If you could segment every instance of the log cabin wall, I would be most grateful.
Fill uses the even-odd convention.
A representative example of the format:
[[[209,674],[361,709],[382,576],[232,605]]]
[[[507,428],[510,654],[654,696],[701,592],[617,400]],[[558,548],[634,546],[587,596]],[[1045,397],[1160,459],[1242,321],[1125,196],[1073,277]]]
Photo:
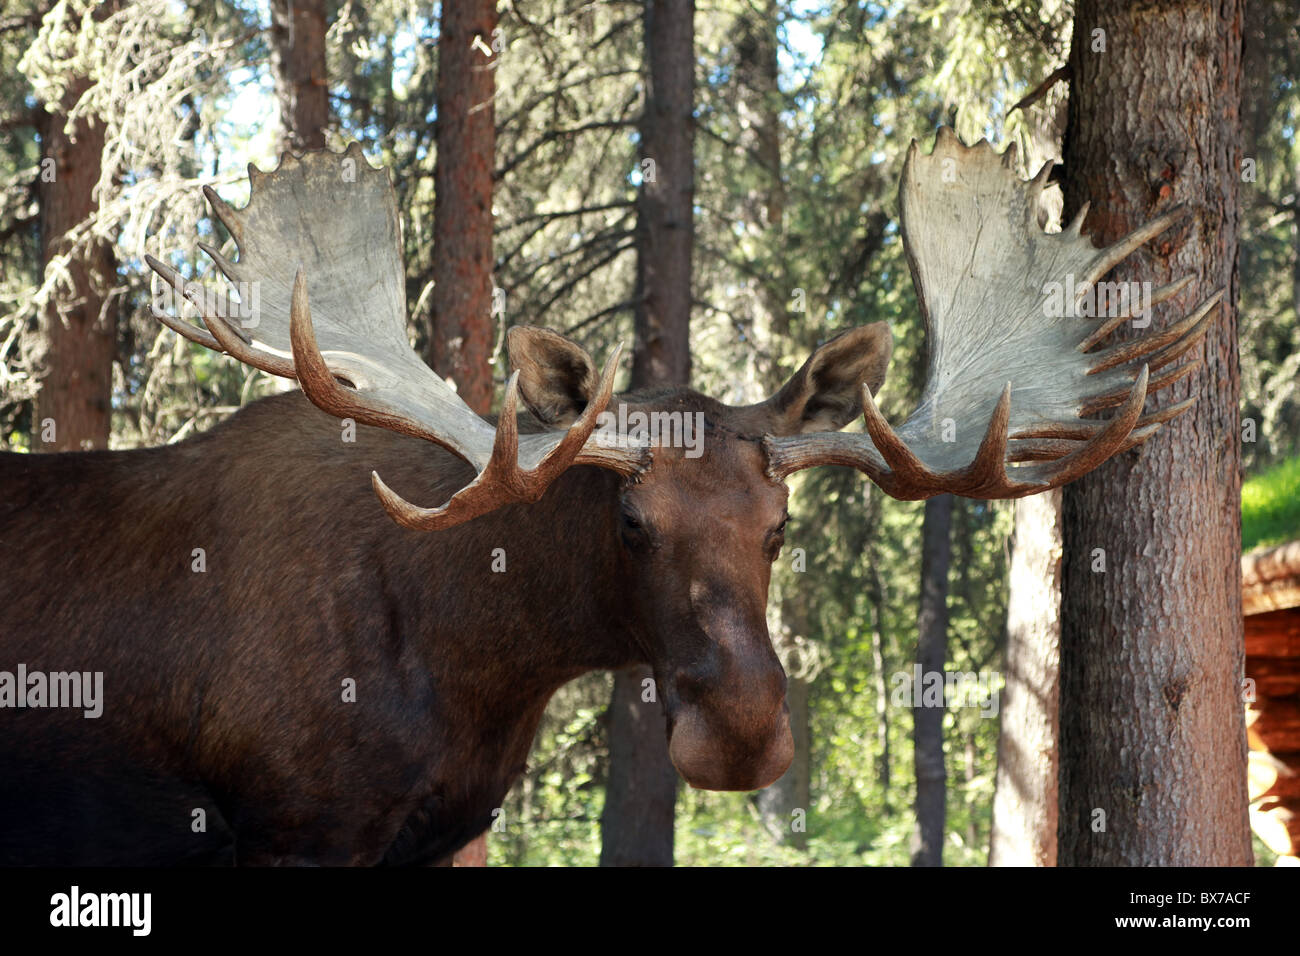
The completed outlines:
[[[1278,855],[1278,865],[1300,866],[1300,540],[1242,557],[1246,677],[1254,683],[1252,701],[1247,690],[1247,719],[1250,754],[1250,815],[1252,827],[1261,840]]]

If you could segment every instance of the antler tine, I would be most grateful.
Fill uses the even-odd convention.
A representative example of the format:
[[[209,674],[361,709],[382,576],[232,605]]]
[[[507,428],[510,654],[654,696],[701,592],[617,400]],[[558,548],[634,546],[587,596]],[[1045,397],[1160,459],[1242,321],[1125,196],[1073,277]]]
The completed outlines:
[[[612,396],[614,379],[623,347],[620,342],[607,360],[598,393],[559,443],[531,470],[524,470],[517,462],[519,448],[517,418],[519,370],[512,373],[507,385],[491,459],[477,479],[441,507],[425,508],[413,505],[389,488],[376,473],[372,473],[372,485],[390,516],[400,524],[413,530],[430,531],[452,526],[491,510],[510,500],[535,501],[542,496],[553,480],[577,461],[601,414]],[[604,455],[593,455],[591,464],[605,464],[616,459]],[[625,473],[639,471],[624,455]]]
[[[1080,406],[1078,413],[1079,417],[1086,417],[1108,408],[1123,404],[1128,393],[1129,386],[1125,384],[1091,398]],[[1197,358],[1157,377],[1149,383],[1148,392],[1153,393],[1169,386],[1189,375],[1202,365],[1201,359]],[[1142,365],[1143,372],[1148,371],[1148,366]]]
[[[253,346],[244,334],[221,316],[208,309],[202,286],[196,283],[186,283],[175,270],[150,256],[146,256],[147,263],[198,309],[208,329],[207,334],[180,319],[173,320],[164,314],[157,317],[166,325],[192,341],[219,352],[226,352],[243,363],[275,375],[292,379],[296,377],[294,362],[262,348]]]
[[[1062,232],[1072,237],[1080,237],[1084,221],[1091,207],[1091,201],[1085,201],[1079,208],[1074,217]]]
[[[447,446],[446,440],[426,425],[379,399],[343,385],[326,361],[318,346],[311,314],[304,267],[299,266],[295,274],[290,307],[290,337],[293,355],[292,367],[304,393],[313,404],[332,415],[427,440]],[[361,377],[349,369],[340,369],[341,375]]]
[[[185,321],[178,316],[174,317],[167,313],[155,311],[155,316],[166,326],[190,341],[216,351],[221,351],[221,346],[211,334]],[[144,258],[151,269],[161,277],[180,295],[191,301],[187,289],[187,283],[177,270],[147,254]]]
[[[1075,423],[1054,422],[1035,427],[1021,429],[1010,436],[1012,440],[1049,439],[1061,439],[1069,441],[1086,441],[1110,424],[1104,421],[1080,421]],[[1166,423],[1190,409],[1197,401],[1194,397],[1144,415],[1138,422],[1135,431],[1149,425]]]
[[[1011,481],[1006,469],[1006,463],[1012,387],[1012,383],[1008,382],[1002,391],[979,449],[966,471],[971,480],[970,486],[957,492],[964,494],[983,492],[993,494],[1014,489],[1021,483]]]
[[[204,241],[198,241],[197,245],[212,259],[226,278],[232,282],[239,281],[233,264],[222,254],[218,248]]]
[[[1095,283],[1113,267],[1146,242],[1163,232],[1176,222],[1185,217],[1191,210],[1185,205],[1181,204],[1139,227],[1109,246],[1099,250],[1087,270],[1080,284],[1082,289]]]
[[[244,230],[242,221],[239,216],[216,192],[211,186],[206,185],[201,188],[203,193],[214,213],[235,239],[237,243],[242,243]],[[255,185],[251,174],[256,169],[250,162],[250,185]]]
[[[1122,309],[1118,314],[1107,319],[1076,346],[1078,351],[1085,353],[1097,345],[1120,325],[1133,317],[1130,309]],[[1178,294],[1192,281],[1193,277],[1189,275],[1153,290],[1149,305],[1158,305]]]
[[[290,319],[290,334],[294,367],[303,392],[317,407],[339,418],[351,418],[365,424],[388,426],[388,416],[381,414],[382,410],[354,391],[348,391],[338,382],[319,350],[312,321],[304,268],[300,265],[296,270],[291,296]]]
[[[1121,450],[1136,426],[1146,399],[1149,372],[1144,364],[1125,402],[1117,413],[1100,432],[1074,452],[1048,465],[1031,466],[1024,469],[1026,476],[1032,476],[1053,487],[1066,484],[1085,474]]]
[[[879,411],[867,383],[861,385],[864,425],[875,447],[890,469],[882,475],[899,487],[923,487],[933,482],[935,473],[916,456]]]
[[[1147,362],[1151,370],[1156,370],[1181,356],[1204,335],[1210,320],[1208,313],[1221,300],[1225,290],[1220,289],[1189,315],[1161,332],[1135,340],[1121,343],[1095,355],[1098,360],[1085,374],[1092,375],[1125,363],[1173,343],[1178,342],[1174,347],[1151,357]],[[1183,342],[1176,341],[1185,335]]]

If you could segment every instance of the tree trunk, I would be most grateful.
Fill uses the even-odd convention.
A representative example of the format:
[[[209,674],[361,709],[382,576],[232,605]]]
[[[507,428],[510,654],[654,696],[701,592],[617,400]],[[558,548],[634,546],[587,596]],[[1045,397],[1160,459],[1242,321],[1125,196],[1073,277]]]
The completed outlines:
[[[1061,492],[1052,491],[1016,501],[1015,534],[1010,566],[1006,649],[1004,655],[1004,688],[1001,695],[1000,726],[989,860],[989,866],[1055,866],[1056,860],[1058,801],[1058,731],[1061,533],[1060,528]]]
[[[451,378],[465,404],[480,414],[490,413],[494,388],[490,362],[493,337],[493,195],[495,160],[494,111],[496,52],[492,45],[498,17],[495,0],[468,0],[441,4],[437,106],[434,231],[429,362],[440,375]],[[455,866],[486,866],[486,832],[455,853]]]
[[[1253,861],[1247,815],[1246,743],[1241,693],[1244,659],[1241,611],[1237,325],[1239,118],[1243,0],[1187,1],[1135,6],[1123,0],[1079,0],[1071,55],[1072,81],[1065,149],[1067,219],[1089,197],[1094,204],[1086,225],[1099,243],[1109,242],[1178,203],[1187,203],[1192,215],[1114,270],[1113,279],[1163,284],[1189,274],[1196,282],[1151,320],[1161,327],[1219,288],[1227,288],[1221,314],[1198,351],[1204,366],[1148,403],[1150,410],[1196,395],[1198,403],[1140,448],[1119,456],[1065,490],[1063,508],[1059,862],[1063,865],[1195,866],[1248,865]]]
[[[789,708],[789,723],[794,745],[794,756],[790,767],[773,783],[756,794],[756,804],[765,826],[778,842],[803,849],[807,846],[807,815],[811,800],[810,680],[813,676],[813,662],[806,660],[795,645],[786,648],[782,656],[786,664],[787,682],[786,702]],[[791,638],[806,638],[809,633],[809,616],[805,590],[784,595],[781,607],[783,625]]]
[[[779,246],[784,224],[785,193],[782,175],[778,41],[778,9],[775,0],[765,0],[758,11],[746,10],[735,19],[737,115],[741,124],[736,155],[739,161],[760,173],[753,188],[745,198],[743,215],[755,235],[762,236],[760,248]],[[781,842],[803,849],[807,845],[806,816],[811,799],[810,669],[801,667],[797,652],[777,645],[783,659],[795,665],[787,668],[787,703],[795,753],[790,767],[778,780],[757,794],[757,805],[766,827]],[[759,372],[765,395],[775,394],[793,369],[782,368],[781,353],[791,347],[787,282],[778,262],[756,281],[755,336],[763,336],[763,350],[773,361]],[[787,635],[810,637],[806,591],[790,581],[780,589],[780,616]],[[787,568],[780,573],[794,577]]]
[[[930,674],[939,674],[941,682],[946,663],[948,615],[947,602],[949,569],[951,557],[951,523],[953,500],[949,493],[929,498],[925,504],[922,538],[921,590],[918,617],[918,639],[917,660],[922,681]],[[922,696],[922,706],[914,706],[914,755],[916,779],[916,827],[913,834],[911,866],[941,867],[946,815],[946,778],[943,729],[945,709],[941,691],[938,706],[926,706]],[[913,694],[923,694],[924,682]]]
[[[32,447],[37,450],[58,451],[108,447],[111,426],[112,366],[115,357],[119,296],[113,293],[117,268],[111,243],[100,239],[79,243],[69,262],[66,279],[59,281],[39,318],[40,338],[34,361],[41,384],[36,399]],[[42,269],[48,269],[54,257],[72,251],[68,234],[95,214],[99,204],[93,193],[101,176],[101,160],[105,142],[104,123],[82,117],[67,130],[67,114],[91,84],[86,78],[72,78],[57,108],[43,114],[40,130],[43,153],[39,189]]]
[[[650,701],[646,681],[654,681],[649,667],[635,667],[616,672],[609,713],[610,766],[601,821],[602,839],[600,866],[671,866],[673,862],[675,802],[678,776],[668,757],[665,719],[657,690]]]
[[[693,81],[694,75],[693,0],[647,0],[644,15],[646,94],[641,126],[641,184],[638,197],[636,297],[632,389],[661,384],[690,384],[689,326],[692,300],[691,252],[693,237]],[[602,825],[601,865],[671,866],[673,855],[673,818],[678,776],[668,757],[666,721],[656,692],[654,702],[643,701],[643,681],[653,676],[646,666],[617,673],[610,706],[610,767]]]
[[[877,778],[882,790],[882,809],[887,815],[893,812],[890,800],[892,781],[892,772],[889,736],[889,694],[887,665],[882,628],[882,616],[884,605],[884,590],[875,553],[874,544],[869,564],[869,589],[872,663],[876,692]]]
[[[689,322],[692,302],[693,178],[694,107],[693,94],[694,65],[693,30],[694,0],[646,0],[644,18],[644,39],[647,64],[645,106],[641,122],[641,185],[638,196],[635,344],[632,381],[635,388],[653,384],[690,384]]]
[[[455,382],[461,398],[476,412],[489,412],[493,391],[490,361],[493,341],[493,223],[492,202],[495,142],[494,109],[496,53],[492,47],[498,14],[494,0],[464,0],[442,4],[437,107],[434,231],[429,362],[438,374]]]
[[[325,131],[330,119],[328,74],[326,63],[326,40],[327,21],[325,0],[272,0],[272,69],[279,103],[282,134],[281,149],[301,152],[306,149],[318,149],[325,147]]]

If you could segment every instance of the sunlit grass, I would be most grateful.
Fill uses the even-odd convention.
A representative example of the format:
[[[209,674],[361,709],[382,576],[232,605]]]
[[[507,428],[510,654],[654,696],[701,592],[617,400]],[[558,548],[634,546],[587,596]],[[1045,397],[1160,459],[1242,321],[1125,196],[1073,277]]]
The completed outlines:
[[[1242,488],[1242,538],[1243,550],[1275,545],[1300,537],[1300,456],[1280,463],[1245,482]]]

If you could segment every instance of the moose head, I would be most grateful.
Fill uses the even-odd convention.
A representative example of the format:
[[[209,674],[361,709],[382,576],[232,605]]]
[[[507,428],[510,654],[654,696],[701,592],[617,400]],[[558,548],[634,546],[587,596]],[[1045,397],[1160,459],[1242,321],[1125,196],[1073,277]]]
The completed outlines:
[[[188,339],[300,384],[309,401],[332,415],[434,442],[475,468],[476,477],[434,508],[413,504],[372,471],[372,488],[393,521],[416,532],[438,532],[559,490],[564,472],[586,466],[612,473],[608,495],[571,501],[571,508],[599,509],[597,553],[575,559],[604,562],[602,585],[616,596],[618,627],[636,659],[652,664],[669,720],[670,757],[688,783],[709,789],[755,789],[783,774],[792,757],[783,672],[765,626],[770,569],[784,541],[788,475],[820,464],[855,467],[896,499],[922,499],[946,492],[977,498],[1014,498],[1058,487],[1148,439],[1191,401],[1143,414],[1146,396],[1191,373],[1200,360],[1167,369],[1202,339],[1222,292],[1214,293],[1176,325],[1101,349],[1102,344],[1134,311],[1130,302],[1106,316],[1081,318],[1075,307],[1119,261],[1176,221],[1178,210],[1168,212],[1109,247],[1097,249],[1081,231],[1086,208],[1060,233],[1046,234],[1036,223],[1050,164],[1029,183],[1016,176],[1014,147],[999,156],[985,141],[968,148],[945,128],[928,156],[911,145],[899,190],[904,240],[930,342],[928,376],[918,408],[896,429],[884,419],[874,401],[890,360],[891,336],[883,322],[844,332],[822,345],[776,394],[755,406],[731,407],[679,386],[612,396],[619,349],[599,372],[585,349],[554,331],[517,326],[507,336],[513,370],[495,423],[472,412],[409,346],[397,203],[386,172],[366,164],[359,147],[286,156],[271,174],[250,167],[251,202],[236,212],[208,188],[206,197],[239,246],[238,262],[203,246],[232,284],[258,290],[257,321],[241,324],[224,317],[201,288],[151,256],[148,264],[201,311],[206,330],[169,315],[162,320]],[[703,443],[691,449],[610,427],[638,417],[669,416]],[[1169,300],[1187,287],[1187,278],[1154,291],[1142,307]],[[1060,308],[1051,307],[1053,287],[1073,289]],[[581,595],[553,594],[550,601],[581,600]],[[861,417],[862,431],[840,431]]]

